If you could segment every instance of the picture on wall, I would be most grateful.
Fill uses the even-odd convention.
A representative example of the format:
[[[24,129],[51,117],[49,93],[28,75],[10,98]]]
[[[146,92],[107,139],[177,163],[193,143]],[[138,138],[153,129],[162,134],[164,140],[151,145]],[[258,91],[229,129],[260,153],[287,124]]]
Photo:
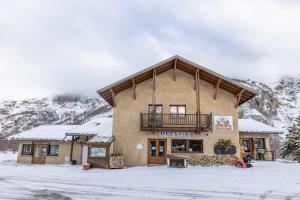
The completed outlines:
[[[232,116],[214,116],[214,128],[216,129],[220,129],[218,130],[222,129],[233,130],[233,120]]]

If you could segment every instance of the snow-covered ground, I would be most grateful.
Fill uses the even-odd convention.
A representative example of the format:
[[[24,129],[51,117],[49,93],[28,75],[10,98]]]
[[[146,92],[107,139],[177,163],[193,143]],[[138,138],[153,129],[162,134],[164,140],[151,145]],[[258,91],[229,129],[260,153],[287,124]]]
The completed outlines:
[[[146,167],[136,167],[120,170],[114,170],[94,169],[87,171],[83,171],[80,166],[58,165],[27,165],[15,163],[16,156],[11,153],[4,154],[0,152],[0,199],[62,199],[66,200],[71,199],[115,199],[119,200],[136,199],[212,199],[237,199],[241,200],[270,199],[283,199],[287,200],[294,199],[300,199],[300,163],[270,162],[257,162],[253,163],[254,167],[249,169],[242,169],[228,166],[220,167],[190,167],[183,169],[178,169],[168,168],[164,166]]]

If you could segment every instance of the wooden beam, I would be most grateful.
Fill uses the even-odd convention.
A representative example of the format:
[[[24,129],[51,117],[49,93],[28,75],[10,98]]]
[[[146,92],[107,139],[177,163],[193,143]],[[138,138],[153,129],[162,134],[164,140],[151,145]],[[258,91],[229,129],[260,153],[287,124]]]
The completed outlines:
[[[215,88],[214,99],[215,100],[216,100],[218,91],[219,89],[220,84],[222,81],[222,79],[218,79],[218,80],[215,85],[214,88]]]
[[[237,100],[236,103],[235,108],[237,108],[240,102],[241,98],[242,95],[245,90],[246,89],[242,89],[236,96]]]
[[[70,155],[70,159],[71,163],[73,159],[73,147],[75,140],[74,141],[74,136],[72,136],[71,145]]]
[[[199,73],[199,69],[197,69],[195,75],[194,80],[195,80],[194,85],[194,89],[196,92],[196,88],[197,78],[197,74]]]
[[[112,88],[110,90],[112,98],[112,106],[115,107],[116,106],[115,95],[115,94]]]
[[[173,80],[176,81],[176,73],[177,63],[177,59],[175,59],[173,73]]]
[[[136,84],[134,78],[132,78],[133,92],[133,97],[135,101],[136,99]]]
[[[155,92],[156,88],[156,69],[153,69],[153,89]]]

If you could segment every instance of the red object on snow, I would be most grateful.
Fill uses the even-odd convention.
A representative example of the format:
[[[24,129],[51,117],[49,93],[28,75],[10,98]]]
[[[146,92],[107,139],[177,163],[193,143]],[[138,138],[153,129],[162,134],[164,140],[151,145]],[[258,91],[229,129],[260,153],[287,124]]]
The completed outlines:
[[[247,164],[243,161],[242,160],[238,160],[239,161],[236,161],[235,165],[237,166],[235,167],[247,168]]]
[[[84,163],[86,164],[82,164],[83,168],[83,170],[89,170],[90,168],[90,164],[88,163]]]

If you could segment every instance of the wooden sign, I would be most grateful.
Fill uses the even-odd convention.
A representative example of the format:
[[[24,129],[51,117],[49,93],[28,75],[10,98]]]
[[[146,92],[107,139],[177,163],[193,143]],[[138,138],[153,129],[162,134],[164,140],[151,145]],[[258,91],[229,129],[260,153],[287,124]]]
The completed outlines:
[[[161,131],[163,132],[159,132],[159,137],[163,137],[165,138],[169,137],[174,138],[190,138],[191,136],[191,132],[175,132],[165,131]]]
[[[233,130],[233,120],[232,116],[214,116],[214,128],[217,129],[222,129]]]

